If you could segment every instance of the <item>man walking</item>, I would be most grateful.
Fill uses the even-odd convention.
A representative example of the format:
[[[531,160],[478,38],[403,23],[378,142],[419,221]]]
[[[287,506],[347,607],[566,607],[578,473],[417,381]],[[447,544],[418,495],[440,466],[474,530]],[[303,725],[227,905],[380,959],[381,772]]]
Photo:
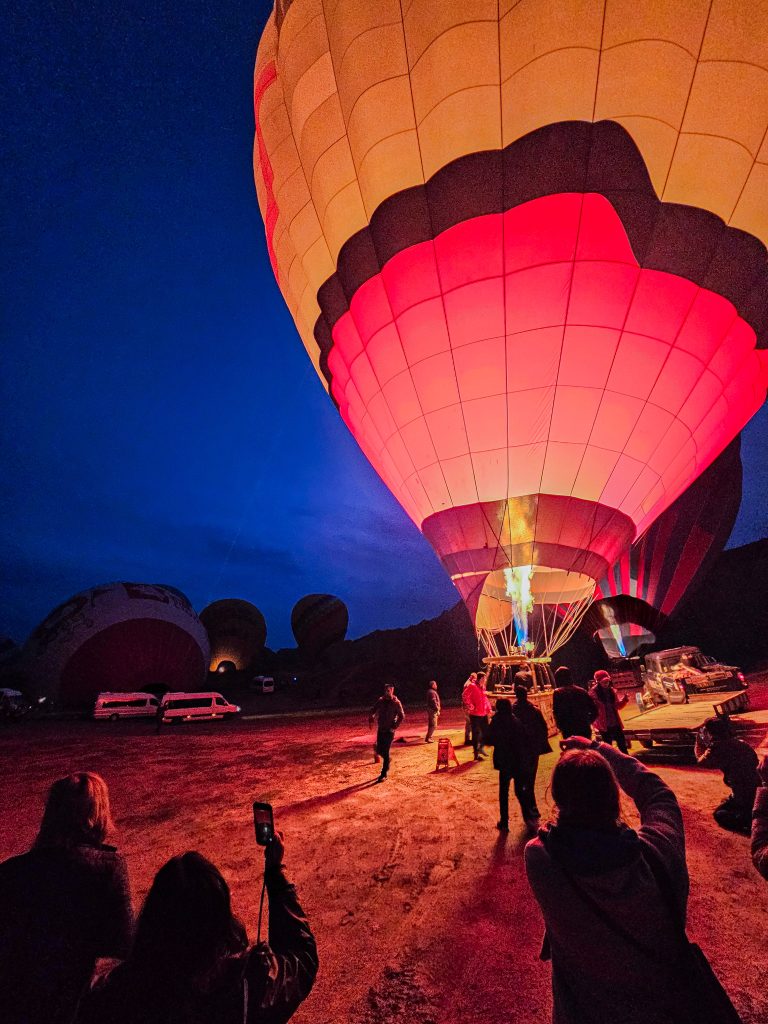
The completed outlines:
[[[592,739],[592,723],[597,716],[598,710],[594,700],[585,690],[574,685],[570,671],[566,666],[560,666],[555,673],[556,688],[553,695],[553,714],[556,724],[564,739],[573,736],[581,736],[587,739]]]
[[[372,708],[369,717],[369,726],[373,725],[374,720],[377,720],[376,754],[382,757],[382,771],[376,782],[383,782],[387,777],[390,765],[390,750],[394,737],[395,731],[404,719],[404,710],[400,701],[394,694],[394,687],[391,683],[384,686],[384,693],[376,702]]]
[[[427,702],[427,731],[425,739],[426,744],[434,742],[433,735],[438,722],[441,709],[441,704],[436,681],[432,680],[429,685],[426,696]]]

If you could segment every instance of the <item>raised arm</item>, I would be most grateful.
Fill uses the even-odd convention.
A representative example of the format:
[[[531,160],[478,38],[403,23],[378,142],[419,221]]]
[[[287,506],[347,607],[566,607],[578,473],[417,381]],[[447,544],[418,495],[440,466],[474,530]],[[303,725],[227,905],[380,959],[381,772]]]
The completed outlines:
[[[311,991],[318,969],[318,956],[316,943],[303,910],[298,900],[295,888],[286,878],[282,862],[283,854],[282,832],[277,834],[266,850],[265,878],[269,904],[269,945],[254,948],[250,953],[246,973],[249,993],[248,1021],[254,1024],[276,1024],[287,1020]]]
[[[632,756],[623,754],[607,743],[592,744],[578,737],[573,737],[565,742],[569,748],[594,746],[611,766],[622,789],[634,802],[640,815],[641,825],[638,835],[666,859],[676,860],[685,864],[685,841],[682,815],[677,799],[669,786]]]

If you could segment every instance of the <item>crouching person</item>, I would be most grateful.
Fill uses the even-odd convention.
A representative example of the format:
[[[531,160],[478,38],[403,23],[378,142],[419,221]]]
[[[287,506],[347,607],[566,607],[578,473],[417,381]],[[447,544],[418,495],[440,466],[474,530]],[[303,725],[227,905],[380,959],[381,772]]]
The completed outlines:
[[[244,925],[232,912],[229,887],[217,867],[196,851],[174,857],[158,871],[140,914],[134,944],[128,959],[117,967],[84,999],[76,1024],[242,1024],[275,1024],[287,1021],[310,992],[318,970],[317,946],[292,884],[286,878],[283,865],[283,834],[278,832],[265,850],[265,880],[269,903],[268,942],[250,946]]]
[[[733,791],[712,813],[719,827],[745,835],[750,835],[753,804],[760,781],[757,771],[758,758],[754,750],[744,741],[734,737],[728,718],[715,716],[707,719],[697,735],[694,749],[697,761],[703,767],[719,769],[723,772],[723,782]]]

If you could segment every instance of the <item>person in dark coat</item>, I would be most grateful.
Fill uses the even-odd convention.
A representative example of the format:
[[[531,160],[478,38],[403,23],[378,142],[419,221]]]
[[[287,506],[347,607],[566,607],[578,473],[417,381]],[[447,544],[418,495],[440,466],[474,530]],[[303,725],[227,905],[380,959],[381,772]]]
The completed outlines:
[[[524,819],[529,830],[534,831],[538,828],[540,817],[535,795],[535,786],[539,757],[543,754],[551,752],[551,748],[546,721],[541,711],[528,699],[532,681],[529,673],[519,672],[515,676],[515,700],[511,708],[512,715],[519,722],[521,729],[521,738],[518,769],[515,778],[515,794],[520,804]]]
[[[628,753],[628,747],[623,727],[620,711],[628,702],[627,694],[617,694],[610,675],[606,670],[599,670],[595,672],[593,685],[589,689],[589,694],[593,699],[597,708],[596,727],[603,742],[610,744],[615,742],[622,753]]]
[[[371,709],[369,716],[369,727],[377,720],[376,754],[382,758],[382,770],[376,782],[382,783],[387,777],[390,765],[390,750],[394,737],[395,732],[404,719],[404,710],[400,701],[395,695],[393,685],[387,684],[384,688],[384,694],[379,698]]]
[[[521,763],[521,754],[524,742],[523,731],[518,719],[512,715],[512,708],[509,700],[502,698],[496,701],[495,713],[488,727],[486,742],[494,747],[493,758],[493,767],[499,772],[499,820],[496,827],[503,832],[509,832],[509,794],[510,782],[515,778],[515,793],[525,816],[525,810],[518,787],[517,776]]]
[[[592,724],[598,715],[598,709],[592,697],[583,689],[574,684],[568,667],[562,666],[555,671],[556,688],[553,695],[553,714],[556,724],[564,739],[573,736],[582,736],[588,739],[592,737]]]
[[[676,797],[666,784],[634,758],[606,745],[574,736],[563,744],[569,749],[552,772],[551,792],[557,811],[556,822],[544,828],[525,846],[524,859],[528,881],[545,919],[547,942],[543,955],[552,958],[553,1024],[669,1024],[673,1021],[700,1021],[681,985],[679,925],[673,919],[671,905],[681,922],[685,920],[688,886],[683,819]],[[621,822],[620,787],[635,804],[641,821],[637,832]],[[657,873],[667,879],[665,895],[657,880]]]
[[[429,685],[426,696],[427,710],[427,730],[425,742],[430,743],[434,742],[433,735],[438,722],[441,709],[441,703],[438,691],[437,682],[433,679]]]
[[[723,780],[732,792],[712,813],[719,827],[745,835],[750,835],[753,804],[760,781],[757,770],[758,758],[754,750],[747,743],[733,736],[730,721],[726,717],[714,716],[706,720],[696,738],[694,750],[697,761],[702,767],[721,769]]]
[[[171,858],[157,873],[140,915],[134,945],[127,961],[113,969],[83,1001],[76,1024],[285,1024],[313,987],[318,968],[317,946],[293,885],[287,880],[283,867],[283,836],[279,831],[265,849],[265,882],[269,903],[268,943],[249,944],[245,927],[232,912],[229,887],[217,868],[197,851]]]
[[[107,784],[95,773],[81,772],[60,779],[51,786],[38,836],[31,851],[5,861],[0,867],[0,1019],[7,1024],[70,1024],[81,995],[89,983],[98,957],[123,957],[128,953],[133,921],[128,876],[124,857],[104,841],[112,827]]]

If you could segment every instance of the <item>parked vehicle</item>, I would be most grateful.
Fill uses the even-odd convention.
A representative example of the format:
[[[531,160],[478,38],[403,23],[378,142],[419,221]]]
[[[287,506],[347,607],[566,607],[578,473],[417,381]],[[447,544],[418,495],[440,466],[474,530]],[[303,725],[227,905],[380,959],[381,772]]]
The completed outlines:
[[[273,677],[261,675],[254,677],[251,683],[251,688],[254,692],[265,694],[274,692],[275,688],[275,682]]]
[[[748,686],[739,667],[722,664],[703,654],[698,647],[687,646],[646,654],[643,674],[644,696],[654,704],[677,703],[687,703],[689,696],[745,690]]]
[[[229,718],[241,712],[240,706],[229,703],[220,693],[214,692],[189,693],[185,692],[172,692],[164,695],[161,704],[163,722],[186,721],[205,719]]]
[[[151,693],[145,692],[120,693],[116,692],[105,692],[99,694],[95,703],[92,718],[99,720],[116,720],[124,718],[143,717],[150,717],[156,715],[159,704],[158,698]]]

